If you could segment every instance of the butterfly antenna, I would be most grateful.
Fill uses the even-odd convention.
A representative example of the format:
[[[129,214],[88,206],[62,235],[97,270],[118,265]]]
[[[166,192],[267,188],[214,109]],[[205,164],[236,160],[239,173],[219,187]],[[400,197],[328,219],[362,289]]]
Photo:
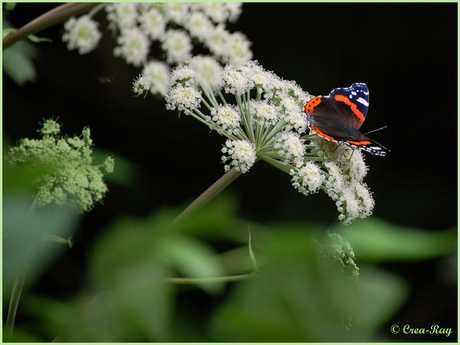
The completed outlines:
[[[364,133],[364,135],[369,135],[367,134],[372,133],[380,131],[383,129],[386,129],[387,127],[388,126],[384,126],[376,129],[373,129],[372,131]]]
[[[391,152],[391,151],[384,146],[379,143],[376,140],[368,138],[367,139],[377,144],[386,150],[386,151]],[[382,130],[387,128],[387,126],[382,126],[384,127],[381,127],[377,129],[367,132],[364,134],[366,135],[370,133],[374,133],[374,132]]]
[[[364,133],[364,135],[365,135],[379,131],[387,128],[387,126],[383,126],[383,127],[377,129]]]

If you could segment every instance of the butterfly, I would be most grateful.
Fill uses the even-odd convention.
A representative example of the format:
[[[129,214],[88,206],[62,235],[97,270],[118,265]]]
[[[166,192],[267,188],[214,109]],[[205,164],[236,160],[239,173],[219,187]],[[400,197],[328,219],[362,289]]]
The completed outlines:
[[[369,104],[369,91],[365,83],[355,83],[347,88],[337,88],[331,91],[328,96],[317,96],[312,98],[305,104],[304,109],[309,122],[309,128],[318,135],[328,140],[341,143],[344,143],[353,148],[358,148],[374,155],[385,156],[388,150],[382,145],[367,137],[359,131],[367,115]]]

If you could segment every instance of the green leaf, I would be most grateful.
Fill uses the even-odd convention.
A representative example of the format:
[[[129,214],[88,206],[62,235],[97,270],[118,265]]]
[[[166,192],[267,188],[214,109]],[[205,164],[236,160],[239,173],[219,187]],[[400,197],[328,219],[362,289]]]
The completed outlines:
[[[186,236],[181,235],[162,238],[160,246],[161,250],[164,254],[166,259],[170,261],[174,267],[186,277],[191,278],[200,288],[209,293],[217,293],[222,291],[224,287],[223,283],[210,282],[205,278],[213,278],[222,277],[224,273],[222,266],[215,253],[211,247],[202,242]]]
[[[46,42],[51,43],[53,42],[52,39],[46,38],[41,38],[37,36],[33,35],[30,35],[26,37],[31,41],[35,43]]]
[[[10,11],[14,9],[17,3],[13,2],[9,2],[5,3],[5,9],[6,11]]]
[[[5,28],[7,29],[3,29],[2,36],[2,38],[4,38],[8,35],[17,31],[17,29],[13,28]]]
[[[14,194],[11,193],[4,196],[3,205],[3,280],[6,286],[10,286],[19,273],[23,271],[29,265],[27,276],[27,280],[30,284],[46,266],[64,247],[48,241],[43,240],[46,233],[50,233],[56,236],[63,237],[67,237],[71,235],[75,227],[75,214],[68,208],[63,206],[52,209],[47,212],[29,212],[33,200],[28,195]]]
[[[35,67],[31,59],[37,55],[35,48],[28,42],[24,41],[19,41],[11,47],[3,51],[3,71],[18,85],[23,86],[27,82],[35,82],[37,77]]]
[[[408,261],[429,259],[453,253],[457,250],[457,238],[456,229],[450,229],[442,231],[428,231],[420,229],[399,226],[374,217],[363,220],[360,220],[345,228],[342,233],[344,238],[348,240],[352,246],[358,260],[364,260],[372,262],[403,260]]]
[[[45,298],[26,297],[24,303],[27,313],[42,321],[46,327],[38,325],[52,339],[59,342],[121,342],[168,341],[171,333],[172,301],[172,288],[171,284],[166,283],[164,279],[168,274],[167,268],[160,262],[151,261],[143,264],[132,266],[128,269],[119,271],[112,288],[103,291],[99,290],[97,294],[88,292],[70,301],[56,301]]]
[[[253,272],[255,273],[260,272],[257,266],[257,264],[255,256],[253,252],[251,241],[251,232],[248,227],[249,235],[249,243],[248,241],[249,253],[250,258],[253,268]]]
[[[357,288],[358,288],[358,299],[357,303],[359,312],[353,315],[351,331],[354,341],[376,341],[371,337],[386,322],[396,313],[407,299],[409,295],[409,287],[401,278],[376,267],[361,265]]]
[[[230,297],[218,312],[214,314],[209,334],[210,341],[248,342],[276,342],[345,341],[349,339],[346,332],[346,323],[349,317],[357,311],[355,306],[358,298],[356,286],[357,280],[338,270],[321,256],[311,237],[311,232],[303,226],[299,232],[288,229],[277,229],[277,235],[267,239],[262,245],[266,250],[270,257],[262,272],[254,278],[236,285]]]

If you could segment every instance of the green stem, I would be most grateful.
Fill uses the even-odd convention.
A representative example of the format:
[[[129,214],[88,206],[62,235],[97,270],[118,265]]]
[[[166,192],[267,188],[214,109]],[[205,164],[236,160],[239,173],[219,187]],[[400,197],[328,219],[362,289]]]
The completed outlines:
[[[35,19],[16,31],[6,36],[3,40],[3,51],[18,41],[27,38],[29,35],[37,33],[47,28],[64,21],[73,16],[76,16],[85,13],[89,11],[98,5],[98,3],[67,3],[56,8],[46,13]]]
[[[182,221],[186,218],[192,215],[204,206],[210,201],[219,193],[239,176],[241,175],[241,171],[239,171],[234,167],[225,174],[204,192],[195,200],[180,214],[176,217],[172,223],[174,224],[178,223]]]
[[[189,278],[175,277],[165,278],[166,282],[178,284],[186,284],[207,283],[228,282],[246,280],[251,278],[255,276],[255,273],[248,273],[250,274],[245,274],[229,276],[218,277],[206,278]]]
[[[13,287],[9,306],[8,310],[6,326],[11,336],[13,334],[14,324],[16,316],[19,303],[24,285],[27,274],[28,268],[28,264],[26,269],[16,277]]]

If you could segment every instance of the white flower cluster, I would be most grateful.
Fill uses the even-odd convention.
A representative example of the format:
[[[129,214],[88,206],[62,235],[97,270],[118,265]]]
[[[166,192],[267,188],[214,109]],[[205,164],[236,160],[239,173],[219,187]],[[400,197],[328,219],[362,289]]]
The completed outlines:
[[[222,160],[224,163],[231,159],[231,164],[225,165],[225,171],[228,171],[233,165],[238,170],[244,173],[248,171],[256,161],[256,150],[253,143],[251,143],[245,140],[227,140],[224,147],[223,146],[222,152],[228,154],[228,157],[222,155]]]
[[[222,158],[226,171],[233,167],[245,174],[257,160],[264,160],[291,175],[293,186],[305,195],[316,193],[321,189],[336,202],[337,209],[340,213],[339,219],[345,223],[349,223],[359,217],[365,217],[371,214],[374,204],[371,194],[363,182],[367,170],[360,151],[323,139],[315,134],[307,132],[308,122],[302,106],[312,97],[292,81],[285,81],[271,72],[264,70],[257,62],[251,61],[244,65],[236,65],[229,64],[222,68],[207,57],[196,57],[176,67],[171,74],[171,86],[166,99],[168,109],[182,111],[186,114],[192,116],[227,138],[222,150],[224,154]],[[235,102],[231,104],[227,93],[233,95]]]
[[[358,217],[363,218],[368,217],[372,212],[374,205],[374,201],[371,194],[363,180],[367,173],[367,169],[361,151],[352,149],[345,145],[337,147],[337,143],[332,143],[319,137],[316,141],[317,146],[311,151],[321,157],[328,158],[319,166],[310,161],[304,166],[299,169],[291,169],[293,186],[305,195],[317,192],[321,187],[336,203],[337,209],[340,213],[339,218],[344,224],[349,224]]]
[[[97,7],[97,9],[105,8],[110,29],[117,34],[117,45],[113,52],[115,56],[121,57],[136,67],[144,67],[143,72],[151,82],[150,93],[164,96],[167,92],[169,69],[168,65],[181,63],[193,57],[193,42],[198,42],[206,48],[215,59],[223,63],[244,64],[252,58],[250,43],[244,34],[238,32],[230,33],[225,26],[226,21],[235,22],[241,13],[242,3],[184,3],[180,2],[164,3],[128,3],[112,3]],[[65,25],[66,32],[62,38],[68,45],[69,50],[78,49],[81,55],[95,49],[102,35],[97,29],[98,23],[91,18],[96,11],[88,15],[84,15],[77,19],[72,17]],[[166,62],[156,61],[149,61],[149,54],[155,42],[164,53]]]
[[[62,37],[63,42],[68,42],[67,45],[68,50],[78,49],[80,55],[86,54],[93,50],[98,44],[102,36],[98,29],[99,24],[92,19],[88,15],[84,15],[76,19],[75,17],[71,17],[65,24],[64,27],[66,31]]]

